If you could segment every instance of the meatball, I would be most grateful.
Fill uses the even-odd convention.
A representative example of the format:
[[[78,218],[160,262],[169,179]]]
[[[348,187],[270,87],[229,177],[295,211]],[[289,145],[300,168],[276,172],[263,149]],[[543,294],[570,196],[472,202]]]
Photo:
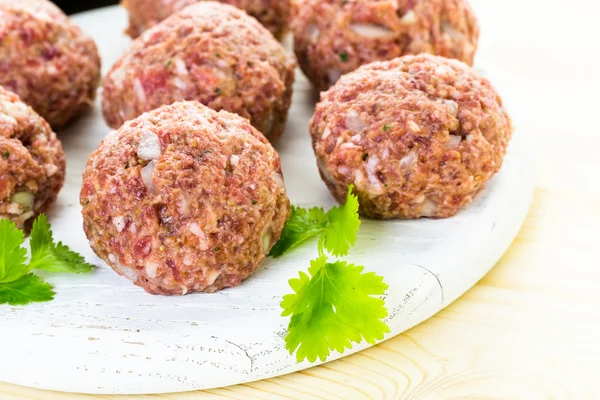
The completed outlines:
[[[201,2],[185,9],[145,32],[112,68],[104,82],[103,111],[108,125],[115,128],[145,112],[180,100],[196,100],[216,110],[224,110],[236,113],[246,118],[270,140],[275,141],[283,131],[291,101],[295,62],[265,28],[242,11],[234,7],[214,2]]]
[[[0,85],[18,94],[22,100],[48,121],[53,128],[60,129],[69,123],[93,102],[100,79],[100,60],[96,44],[68,19],[66,15],[51,2],[44,0],[0,0]]]
[[[280,236],[290,208],[283,181],[279,156],[269,142],[245,119],[225,111],[217,112],[195,102],[178,102],[144,114],[107,136],[89,159],[84,173],[81,200],[85,231],[93,250],[116,271],[153,294],[178,295],[199,291],[212,292],[237,285],[256,271]]]
[[[302,70],[318,89],[325,90],[337,81],[342,74],[350,72],[362,65],[375,61],[389,60],[403,55],[429,53],[457,59],[472,65],[477,46],[479,31],[475,15],[466,0],[387,0],[383,1],[365,0],[299,0],[292,25],[295,42],[294,47]]]
[[[310,132],[322,177],[336,199],[342,202],[349,185],[353,183],[360,202],[360,213],[365,216],[379,219],[428,217],[443,218],[452,216],[462,207],[469,204],[490,178],[500,169],[513,129],[511,121],[504,108],[500,97],[487,80],[477,75],[473,69],[459,61],[424,54],[417,56],[406,56],[392,60],[372,63],[342,77],[339,82],[328,91],[323,93],[310,124]]]
[[[65,176],[65,157],[61,144],[47,122],[21,101],[17,95],[0,87],[0,218],[12,220],[20,229],[28,231],[37,215],[48,212],[55,202],[58,194],[63,185]]]
[[[173,14],[192,4],[194,4],[204,0],[122,0],[121,3],[129,13],[130,19],[130,23],[127,33],[133,38],[138,37],[142,32],[167,18]],[[280,39],[288,32],[289,26],[290,12],[292,5],[292,0],[219,0],[217,1],[235,6],[245,11],[250,15],[254,17],[266,27],[276,38]]]

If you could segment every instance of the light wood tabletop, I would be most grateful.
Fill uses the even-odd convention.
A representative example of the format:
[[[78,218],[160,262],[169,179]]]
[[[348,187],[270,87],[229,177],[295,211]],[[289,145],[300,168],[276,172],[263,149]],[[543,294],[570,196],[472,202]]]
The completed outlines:
[[[401,335],[360,353],[319,367],[274,379],[206,392],[136,397],[145,400],[248,399],[578,399],[600,399],[597,373],[600,369],[600,249],[598,229],[600,220],[600,157],[597,152],[600,141],[600,77],[597,66],[600,59],[600,5],[586,0],[507,0],[501,1],[471,0],[483,27],[477,64],[492,70],[520,133],[529,135],[533,143],[532,157],[536,166],[536,195],[529,217],[512,247],[494,269],[471,290],[448,308],[426,322]],[[0,400],[81,400],[134,398],[126,396],[92,396],[49,392],[0,383]]]

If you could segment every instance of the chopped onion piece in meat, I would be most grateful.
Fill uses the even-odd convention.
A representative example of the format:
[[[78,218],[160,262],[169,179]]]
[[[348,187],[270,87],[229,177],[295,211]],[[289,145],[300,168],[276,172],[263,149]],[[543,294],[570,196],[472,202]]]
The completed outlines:
[[[175,65],[177,73],[181,76],[184,77],[190,74],[187,68],[186,64],[181,58],[177,58],[176,60],[175,58]]]
[[[125,218],[124,216],[118,216],[114,218],[113,219],[113,224],[115,227],[118,233],[122,232],[126,225]]]
[[[26,210],[30,210],[33,208],[34,204],[34,196],[32,193],[28,192],[16,192],[12,197],[12,202],[16,203],[20,205]]]
[[[214,284],[214,283],[218,278],[221,274],[221,271],[211,270],[206,274],[206,283],[210,286]]]
[[[454,135],[450,135],[450,139],[449,140],[446,144],[446,148],[450,149],[454,149],[458,147],[460,144],[462,140],[461,136]]]
[[[158,265],[153,263],[152,264],[148,264],[145,268],[148,278],[152,279],[156,278],[157,275]]]
[[[409,169],[415,165],[417,163],[418,159],[418,155],[416,151],[411,151],[405,156],[400,160],[400,167],[403,169]]]
[[[23,210],[22,206],[21,206],[17,203],[10,203],[7,208],[7,212],[14,215],[21,214]]]
[[[431,217],[435,215],[437,213],[438,209],[438,204],[433,201],[429,199],[426,199],[423,204],[422,211],[422,216],[427,217]]]
[[[396,32],[384,26],[375,24],[359,23],[350,23],[350,29],[354,32],[360,36],[367,38],[377,39],[382,38],[391,38],[396,36]]]
[[[145,130],[142,134],[139,145],[137,153],[139,158],[143,160],[154,160],[159,158],[161,154],[161,146],[160,141],[157,135],[151,131]]]
[[[270,226],[263,234],[261,238],[263,254],[266,254],[270,251],[271,247],[271,242],[273,230]]]
[[[368,125],[365,121],[361,119],[357,112],[353,111],[350,111],[346,117],[345,121],[347,129],[354,132],[359,132],[368,127]]]
[[[31,218],[35,215],[33,211],[29,211],[24,213],[19,216],[20,221],[24,222]]]
[[[402,17],[401,22],[402,22],[406,24],[413,24],[417,22],[417,18],[416,13],[412,10],[411,10],[408,12]]]
[[[14,103],[9,101],[2,101],[0,104],[0,112],[16,119],[22,119],[27,118],[29,114],[29,110],[27,106],[19,101]]]
[[[141,169],[141,177],[143,182],[150,191],[154,190],[153,182],[152,178],[153,178],[154,171],[156,166],[156,162],[157,161],[153,160],[151,162]]]
[[[379,157],[376,155],[374,155],[369,157],[365,168],[367,173],[368,179],[370,186],[370,191],[373,193],[380,193],[383,189],[382,183],[377,174],[379,167]]]
[[[444,100],[444,103],[447,107],[451,115],[455,116],[456,117],[458,113],[458,105],[455,101],[451,100]]]
[[[45,163],[44,168],[48,177],[52,177],[58,170],[59,169],[56,165],[52,164],[46,164]]]
[[[316,24],[310,24],[306,29],[306,35],[309,40],[309,41],[313,42],[317,41],[320,35],[320,31]]]

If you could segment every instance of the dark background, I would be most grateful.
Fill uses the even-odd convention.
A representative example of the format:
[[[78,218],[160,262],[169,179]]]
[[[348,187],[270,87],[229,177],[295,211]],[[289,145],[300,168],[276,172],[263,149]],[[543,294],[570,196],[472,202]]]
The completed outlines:
[[[119,0],[53,0],[55,4],[56,4],[60,7],[68,14],[89,10],[95,8],[106,6],[114,4],[118,4]]]

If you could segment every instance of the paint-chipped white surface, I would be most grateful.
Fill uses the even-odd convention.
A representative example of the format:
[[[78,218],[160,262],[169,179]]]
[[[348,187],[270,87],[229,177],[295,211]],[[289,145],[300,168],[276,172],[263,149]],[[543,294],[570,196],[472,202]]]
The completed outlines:
[[[280,316],[279,301],[289,290],[287,280],[308,267],[308,261],[316,255],[316,244],[311,241],[280,261],[269,260],[262,270],[240,287],[209,295],[202,294],[173,298],[151,296],[114,273],[92,254],[83,233],[78,198],[82,170],[88,155],[109,131],[102,119],[98,105],[70,129],[61,135],[68,157],[67,183],[50,218],[57,238],[83,254],[100,268],[89,276],[47,276],[56,288],[57,296],[55,302],[24,307],[0,306],[0,381],[54,390],[93,393],[162,393],[217,387],[275,376],[310,367],[309,363],[297,364],[285,349],[283,341],[287,320]],[[390,314],[387,321],[394,336],[428,318],[466,291],[494,265],[515,237],[531,202],[533,180],[527,147],[518,131],[502,171],[472,205],[452,219],[437,221],[380,222],[364,221],[356,247],[348,259],[384,276],[390,287],[385,298]],[[307,129],[316,96],[302,75],[298,73],[293,108],[287,130],[277,147],[281,154],[288,193],[294,204],[332,206],[333,201],[318,175]],[[74,19],[98,41],[105,72],[130,42],[122,33],[126,24],[125,14],[118,6],[78,16]],[[352,349],[357,352],[367,346],[361,345]]]

